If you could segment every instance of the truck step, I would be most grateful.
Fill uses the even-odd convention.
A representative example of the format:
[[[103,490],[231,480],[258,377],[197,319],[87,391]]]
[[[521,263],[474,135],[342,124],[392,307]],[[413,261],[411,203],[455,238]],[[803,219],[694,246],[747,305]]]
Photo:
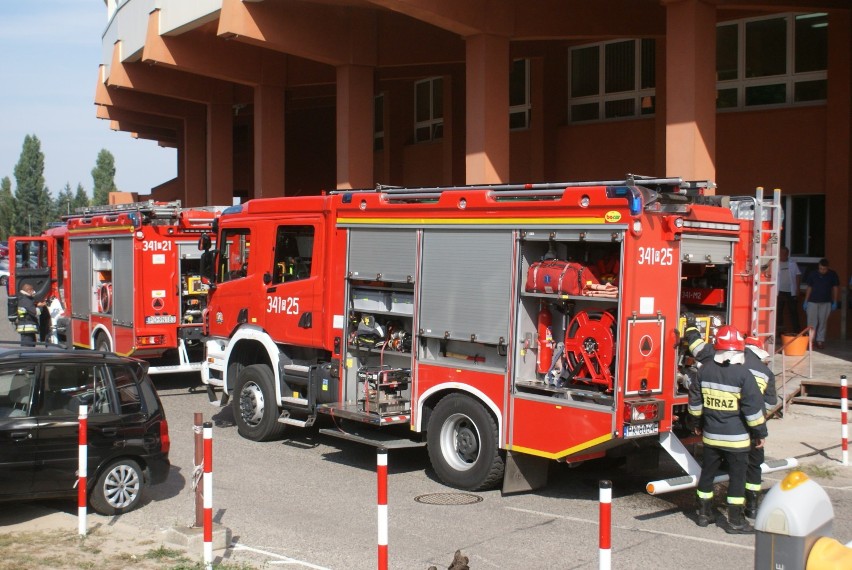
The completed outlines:
[[[307,407],[308,403],[308,400],[303,398],[287,397],[282,397],[281,400],[282,403],[293,404]]]

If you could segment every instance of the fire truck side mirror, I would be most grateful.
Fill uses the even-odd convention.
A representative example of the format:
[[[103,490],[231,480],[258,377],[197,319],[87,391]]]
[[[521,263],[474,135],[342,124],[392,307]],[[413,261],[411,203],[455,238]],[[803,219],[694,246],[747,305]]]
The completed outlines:
[[[210,251],[212,244],[210,236],[208,233],[204,232],[200,236],[198,244],[198,249],[201,251]]]
[[[263,282],[265,285],[269,285],[272,281],[272,277],[270,273],[267,272],[263,274]]]
[[[214,265],[215,259],[215,251],[206,250],[200,255],[199,266],[199,272],[202,278],[207,279],[211,284],[214,280],[215,274],[215,269]]]

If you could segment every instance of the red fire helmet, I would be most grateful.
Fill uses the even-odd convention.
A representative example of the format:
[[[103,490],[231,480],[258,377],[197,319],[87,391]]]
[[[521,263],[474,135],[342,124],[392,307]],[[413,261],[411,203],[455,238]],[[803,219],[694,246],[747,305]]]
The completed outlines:
[[[745,343],[743,336],[734,326],[726,325],[727,326],[720,327],[716,333],[714,346],[717,351],[744,351]]]

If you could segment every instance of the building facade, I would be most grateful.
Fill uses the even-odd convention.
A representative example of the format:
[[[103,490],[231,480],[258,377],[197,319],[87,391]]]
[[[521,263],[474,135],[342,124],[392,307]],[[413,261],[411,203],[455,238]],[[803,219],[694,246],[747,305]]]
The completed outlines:
[[[310,194],[332,189],[373,187],[377,184],[411,186],[622,179],[627,173],[714,180],[720,194],[752,194],[757,186],[781,189],[786,213],[784,240],[805,270],[826,255],[845,283],[850,273],[850,181],[852,173],[852,3],[845,0],[197,0],[106,0],[107,19],[96,99],[98,117],[110,120],[112,128],[177,148],[178,176],[149,191],[156,199],[180,199],[187,205],[226,204],[255,197]]]

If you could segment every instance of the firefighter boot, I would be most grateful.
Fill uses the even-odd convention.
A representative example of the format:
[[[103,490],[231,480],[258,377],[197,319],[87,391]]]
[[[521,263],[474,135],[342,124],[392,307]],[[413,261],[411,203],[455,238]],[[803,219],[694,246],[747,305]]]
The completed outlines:
[[[752,534],[755,532],[753,527],[745,518],[743,505],[736,505],[728,504],[728,523],[725,529],[728,534]]]
[[[752,519],[756,518],[758,510],[759,502],[759,497],[760,495],[758,491],[746,490],[745,495],[745,508],[744,513],[746,517]]]
[[[713,499],[698,499],[697,522],[698,526],[703,527],[707,527],[713,520]]]

